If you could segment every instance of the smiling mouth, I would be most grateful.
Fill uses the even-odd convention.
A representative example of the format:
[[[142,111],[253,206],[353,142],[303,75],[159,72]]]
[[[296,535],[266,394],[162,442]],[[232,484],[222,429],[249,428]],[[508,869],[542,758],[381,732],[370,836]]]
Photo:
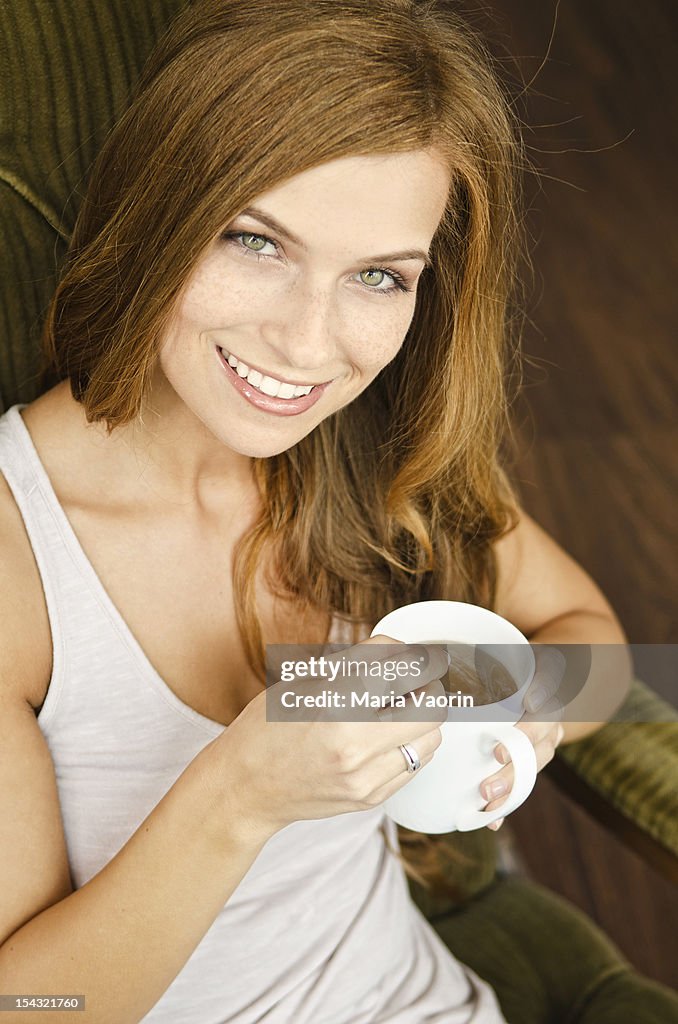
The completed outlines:
[[[220,351],[223,357],[237,374],[260,392],[270,397],[286,399],[297,398],[308,394],[319,385],[297,383],[283,380],[251,367],[234,355],[220,346]]]

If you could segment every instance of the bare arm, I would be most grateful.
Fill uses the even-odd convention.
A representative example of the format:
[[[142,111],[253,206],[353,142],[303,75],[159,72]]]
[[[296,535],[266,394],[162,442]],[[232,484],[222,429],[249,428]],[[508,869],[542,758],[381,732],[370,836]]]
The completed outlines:
[[[121,850],[98,874],[76,891],[38,913],[7,937],[0,948],[0,992],[16,994],[85,994],[86,1012],[59,1011],[59,1020],[105,1024],[132,1024],[141,1020],[169,987],[253,862],[267,837],[248,831],[229,793],[237,792],[236,780],[214,770],[216,740],[197,756]],[[23,774],[23,792],[42,793],[46,801],[53,784],[48,759],[40,749],[44,741],[30,732],[39,730],[30,707],[8,709],[7,699],[2,705],[3,729],[24,734],[24,754],[13,769],[4,758],[5,771],[0,788],[7,795],[6,781]],[[15,828],[33,845],[49,840],[39,826],[51,815],[41,798],[27,800],[0,849],[4,879],[12,872],[11,858],[22,857],[21,844],[12,853],[11,834]],[[44,1020],[44,1011],[21,1011],[21,1022]],[[45,879],[31,879],[32,893],[24,893],[27,907]],[[32,777],[32,786],[26,788],[26,770]],[[21,865],[14,863],[15,875],[20,878]],[[29,757],[28,747],[38,756]]]
[[[58,1021],[129,1023],[139,1021],[166,991],[252,863],[270,833],[251,826],[232,797],[246,788],[227,760],[220,736],[195,758],[118,854],[78,891],[73,892],[53,763],[32,706],[42,698],[52,669],[49,625],[40,579],[19,512],[0,473],[0,789],[0,994],[84,994],[86,1011],[58,1011]],[[44,1011],[0,1012],[1,1021],[26,1023],[45,1020]]]
[[[498,566],[496,611],[517,626],[533,644],[591,644],[592,663],[585,686],[577,698],[567,705],[562,723],[565,743],[577,740],[601,728],[623,702],[629,690],[633,669],[626,636],[614,611],[599,587],[584,569],[551,538],[533,519],[521,510],[518,527],[495,544]]]
[[[556,744],[578,740],[601,728],[623,702],[630,687],[633,668],[626,636],[612,608],[600,589],[586,571],[553,540],[534,520],[521,510],[518,526],[495,544],[498,569],[498,579],[495,611],[516,625],[535,647],[537,670],[533,682],[557,700],[562,671],[553,673],[553,664],[539,657],[539,645],[590,645],[591,661],[586,681],[577,695],[562,708],[562,723],[537,706],[517,724],[533,741],[539,770],[553,758]],[[491,799],[491,785],[502,781],[508,791],[513,783],[513,767],[509,764],[483,782],[482,790],[488,801],[485,810],[492,811],[506,801],[506,794]],[[497,757],[506,763],[507,755],[499,745]],[[492,829],[500,827],[502,819],[487,827]],[[548,699],[542,708],[552,708]],[[546,670],[538,680],[540,668]]]

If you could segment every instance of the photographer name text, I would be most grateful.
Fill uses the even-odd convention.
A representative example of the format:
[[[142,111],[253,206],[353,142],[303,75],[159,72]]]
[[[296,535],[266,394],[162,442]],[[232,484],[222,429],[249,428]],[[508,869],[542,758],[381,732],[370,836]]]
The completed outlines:
[[[348,694],[335,690],[325,689],[313,694],[299,694],[293,691],[284,691],[280,698],[282,706],[287,709],[310,708],[373,708],[382,709],[407,708],[408,698],[416,708],[453,707],[470,708],[474,707],[474,697],[459,691],[436,696],[423,693],[412,692],[405,695],[391,691],[387,694],[372,694],[366,692],[359,693],[352,691]]]

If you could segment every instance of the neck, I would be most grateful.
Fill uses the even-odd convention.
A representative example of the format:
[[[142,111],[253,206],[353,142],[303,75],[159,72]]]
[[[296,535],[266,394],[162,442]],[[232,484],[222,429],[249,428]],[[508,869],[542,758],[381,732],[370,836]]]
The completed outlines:
[[[92,486],[101,492],[104,501],[113,496],[123,502],[179,506],[197,513],[226,511],[253,498],[257,491],[252,471],[253,459],[233,451],[220,442],[191,411],[174,395],[174,401],[161,390],[154,391],[152,401],[146,402],[140,416],[133,421],[115,428],[109,436],[105,423],[87,423],[82,406],[73,399],[68,382],[63,382],[33,404],[49,403],[53,405],[51,420],[54,425],[55,444],[66,454],[70,446],[66,439],[79,446],[75,465]]]

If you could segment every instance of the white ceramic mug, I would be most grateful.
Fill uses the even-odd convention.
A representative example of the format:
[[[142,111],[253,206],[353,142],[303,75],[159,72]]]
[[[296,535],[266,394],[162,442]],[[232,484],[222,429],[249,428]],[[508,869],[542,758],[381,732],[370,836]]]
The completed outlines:
[[[514,625],[489,610],[471,604],[449,601],[427,601],[404,606],[389,613],[376,624],[370,636],[382,635],[407,643],[449,643],[485,647],[508,670],[517,687],[514,693],[499,702],[471,709],[457,708],[448,710],[448,720],[441,723],[442,742],[427,765],[413,774],[412,779],[384,803],[384,809],[395,822],[411,830],[433,834],[481,828],[509,814],[524,802],[534,786],[537,773],[536,755],[531,740],[514,724],[523,714],[523,699],[534,675],[535,659],[530,643]],[[508,797],[501,806],[491,811],[482,810],[485,802],[479,788],[482,781],[502,768],[492,753],[499,742],[507,749],[514,767],[514,783]]]

